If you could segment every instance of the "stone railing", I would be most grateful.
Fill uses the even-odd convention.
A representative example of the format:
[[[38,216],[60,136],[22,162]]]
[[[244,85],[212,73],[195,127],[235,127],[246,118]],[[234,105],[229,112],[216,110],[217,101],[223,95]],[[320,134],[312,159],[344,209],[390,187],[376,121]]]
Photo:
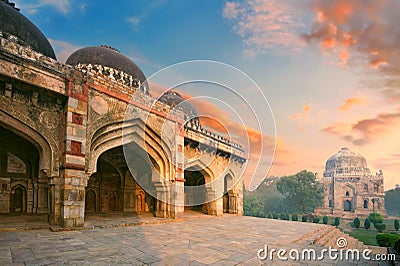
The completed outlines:
[[[130,75],[122,71],[117,70],[110,67],[94,64],[77,64],[76,69],[92,77],[99,75],[105,77],[110,81],[114,81],[118,83],[132,88],[136,90],[138,89],[148,94],[147,84],[141,84],[141,81]]]
[[[208,129],[196,123],[191,123],[189,122],[185,124],[185,131],[190,132],[188,131],[192,131],[198,134],[212,139],[218,143],[225,144],[227,147],[232,148],[231,153],[238,156],[243,156],[244,149],[243,149],[242,145],[239,144]],[[226,150],[228,149],[223,149]]]

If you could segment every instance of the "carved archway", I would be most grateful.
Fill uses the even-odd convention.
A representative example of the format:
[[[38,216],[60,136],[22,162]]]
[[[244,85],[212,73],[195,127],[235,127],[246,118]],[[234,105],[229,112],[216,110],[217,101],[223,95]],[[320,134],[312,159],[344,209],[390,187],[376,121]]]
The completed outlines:
[[[148,155],[149,159],[152,159],[157,164],[156,168],[160,170],[160,176],[169,179],[172,175],[170,167],[170,158],[173,158],[167,144],[163,143],[162,138],[149,128],[145,124],[141,119],[136,119],[130,122],[122,121],[107,125],[102,127],[94,133],[90,145],[90,154],[88,166],[88,173],[95,173],[97,170],[97,161],[101,154],[102,154],[106,151],[119,146],[128,146],[133,143],[136,145]],[[163,183],[162,177],[160,180],[152,180]]]
[[[50,144],[45,138],[45,137],[31,127],[21,122],[15,118],[0,110],[0,126],[1,126],[19,136],[33,144],[38,150],[40,155],[39,160],[39,174],[43,174],[47,176],[47,177],[58,176],[58,166],[53,164],[57,156],[52,148]]]

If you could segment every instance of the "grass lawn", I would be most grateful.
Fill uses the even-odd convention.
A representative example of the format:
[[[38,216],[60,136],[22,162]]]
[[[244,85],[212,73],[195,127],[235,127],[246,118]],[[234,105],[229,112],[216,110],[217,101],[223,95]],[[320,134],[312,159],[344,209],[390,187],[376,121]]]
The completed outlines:
[[[376,234],[379,233],[375,230],[356,229],[349,231],[344,231],[344,232],[357,239],[363,242],[364,244],[369,245],[378,246],[376,239]]]

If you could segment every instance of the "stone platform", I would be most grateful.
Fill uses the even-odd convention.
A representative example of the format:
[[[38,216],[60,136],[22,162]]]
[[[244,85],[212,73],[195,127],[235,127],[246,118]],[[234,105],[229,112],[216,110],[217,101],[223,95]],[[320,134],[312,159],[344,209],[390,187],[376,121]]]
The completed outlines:
[[[257,256],[257,251],[267,244],[268,248],[285,249],[289,250],[295,248],[299,250],[312,247],[319,250],[323,247],[309,244],[309,238],[318,238],[318,233],[327,233],[327,226],[318,224],[284,221],[261,218],[226,215],[221,217],[209,216],[197,213],[187,213],[183,219],[179,220],[161,219],[144,215],[135,217],[131,217],[117,214],[108,216],[101,215],[88,217],[85,230],[53,232],[47,229],[0,232],[0,265],[15,264],[42,265],[46,264],[93,265],[127,264],[134,265],[258,265],[262,264],[295,265],[389,265],[362,261],[334,261],[327,259],[320,261],[278,261],[260,260]],[[136,221],[138,226],[133,226]]]

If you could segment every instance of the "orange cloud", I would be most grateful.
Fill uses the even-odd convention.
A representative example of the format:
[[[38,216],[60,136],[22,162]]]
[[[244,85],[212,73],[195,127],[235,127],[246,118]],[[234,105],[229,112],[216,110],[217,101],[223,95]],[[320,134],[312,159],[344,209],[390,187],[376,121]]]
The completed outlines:
[[[302,113],[292,114],[291,117],[293,119],[307,119],[308,117],[308,113],[312,110],[312,106],[310,105],[304,105],[303,107],[303,111]]]
[[[339,108],[340,111],[347,111],[351,110],[354,106],[366,103],[366,99],[362,97],[356,97],[352,98],[347,98],[344,104],[341,106]]]
[[[397,26],[400,22],[400,18],[395,10],[400,10],[400,2],[396,0],[376,0],[367,2],[360,0],[351,1],[343,0],[311,0],[312,11],[316,14],[309,33],[303,35],[304,39],[309,42],[314,41],[320,43],[321,49],[324,53],[329,51],[337,56],[339,65],[347,67],[352,66],[353,62],[357,62],[356,68],[362,65],[377,70],[368,78],[372,82],[371,87],[384,91],[388,98],[400,97],[400,92],[398,84],[400,83],[400,48],[399,44],[400,28]],[[362,59],[357,61],[351,59]]]
[[[400,124],[400,112],[396,112],[392,113],[381,113],[376,116],[372,118],[362,119],[351,124],[340,123],[329,125],[322,129],[322,131],[328,133],[339,136],[346,141],[351,142],[355,145],[361,146],[374,141],[380,138],[389,132],[394,128]]]

